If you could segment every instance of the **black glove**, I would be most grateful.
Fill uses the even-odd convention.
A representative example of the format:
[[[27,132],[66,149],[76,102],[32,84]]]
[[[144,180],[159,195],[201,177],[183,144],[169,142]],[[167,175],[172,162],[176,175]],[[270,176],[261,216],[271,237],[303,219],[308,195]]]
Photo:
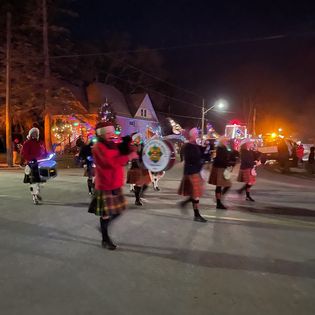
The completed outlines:
[[[131,153],[130,146],[132,140],[131,136],[127,135],[127,136],[122,137],[122,142],[118,144],[118,148],[121,154],[123,155],[127,155]]]

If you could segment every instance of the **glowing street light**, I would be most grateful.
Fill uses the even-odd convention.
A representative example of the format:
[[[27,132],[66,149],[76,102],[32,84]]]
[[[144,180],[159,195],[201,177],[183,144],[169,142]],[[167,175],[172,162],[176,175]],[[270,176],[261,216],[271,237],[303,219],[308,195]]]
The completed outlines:
[[[217,110],[222,110],[226,108],[228,106],[228,102],[226,100],[222,99],[217,100],[214,104],[214,105],[207,109],[205,109],[205,101],[203,98],[202,107],[202,113],[201,130],[201,138],[203,139],[204,134],[205,118],[205,114],[209,112],[211,110],[215,108],[219,109]]]
[[[215,107],[219,109],[220,110],[221,110],[225,109],[228,105],[227,101],[223,99],[218,99],[220,100],[217,100],[212,108],[216,108]]]

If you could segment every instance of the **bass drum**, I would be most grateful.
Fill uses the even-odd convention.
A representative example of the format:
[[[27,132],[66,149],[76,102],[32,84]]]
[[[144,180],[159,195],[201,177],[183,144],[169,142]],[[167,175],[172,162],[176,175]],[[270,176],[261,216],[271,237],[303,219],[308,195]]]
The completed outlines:
[[[175,163],[175,151],[173,145],[169,141],[160,139],[150,139],[145,145],[143,149],[142,158],[144,166],[151,172],[159,172],[166,171],[173,167]]]

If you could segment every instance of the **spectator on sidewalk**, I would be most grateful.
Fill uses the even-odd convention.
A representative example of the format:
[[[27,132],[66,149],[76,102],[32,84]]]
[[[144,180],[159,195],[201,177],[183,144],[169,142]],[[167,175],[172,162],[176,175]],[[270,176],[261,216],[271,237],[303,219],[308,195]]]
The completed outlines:
[[[315,148],[313,145],[310,149],[310,151],[308,159],[308,167],[309,171],[311,174],[315,174],[315,158],[314,156],[315,152]]]
[[[303,164],[304,148],[303,144],[300,142],[299,142],[297,147],[296,150],[296,154],[298,161],[298,165],[301,164],[299,165]]]
[[[277,149],[278,147],[279,162],[280,168],[283,174],[291,172],[290,171],[289,162],[289,158],[290,156],[288,147],[284,139],[280,139],[282,140],[278,143]]]
[[[19,139],[17,138],[15,138],[13,142],[13,165],[16,166],[20,165],[21,161],[21,152],[22,146]]]

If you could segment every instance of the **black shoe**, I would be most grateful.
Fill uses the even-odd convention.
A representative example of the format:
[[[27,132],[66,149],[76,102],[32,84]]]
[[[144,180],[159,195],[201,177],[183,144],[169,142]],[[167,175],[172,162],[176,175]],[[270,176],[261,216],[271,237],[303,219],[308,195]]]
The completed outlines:
[[[227,206],[226,208],[221,202],[219,203],[217,203],[216,209],[227,210]]]
[[[203,223],[207,222],[207,220],[201,216],[195,216],[194,219],[194,221],[198,222],[202,222]]]
[[[102,247],[107,249],[110,250],[115,250],[117,248],[117,244],[116,246],[111,240],[109,241],[102,241]]]
[[[246,202],[247,201],[255,202],[255,201],[251,196],[247,196],[246,198]]]
[[[139,206],[143,206],[143,202],[142,204],[141,200],[136,200],[135,203],[135,205]]]
[[[160,191],[160,188],[159,187],[155,187],[154,190],[156,191]]]

